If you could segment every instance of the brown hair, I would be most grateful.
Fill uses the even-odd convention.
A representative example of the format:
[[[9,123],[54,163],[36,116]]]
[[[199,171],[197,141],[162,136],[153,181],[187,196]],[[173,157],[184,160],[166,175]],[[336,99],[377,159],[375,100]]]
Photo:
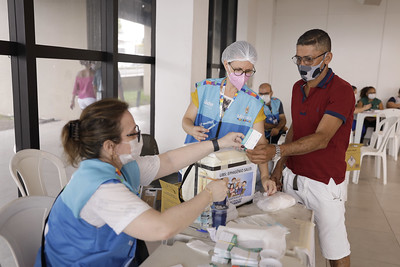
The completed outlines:
[[[120,121],[124,112],[128,110],[128,103],[115,99],[108,98],[98,101],[85,108],[82,112],[79,120],[74,120],[70,121],[63,127],[61,135],[62,142],[64,149],[64,153],[68,161],[71,165],[76,167],[81,160],[88,159],[99,158],[102,146],[107,139],[117,143],[121,142],[121,130]]]
[[[367,98],[367,94],[369,90],[373,88],[376,89],[372,86],[367,86],[363,88],[362,88],[360,93],[360,97],[363,98]]]

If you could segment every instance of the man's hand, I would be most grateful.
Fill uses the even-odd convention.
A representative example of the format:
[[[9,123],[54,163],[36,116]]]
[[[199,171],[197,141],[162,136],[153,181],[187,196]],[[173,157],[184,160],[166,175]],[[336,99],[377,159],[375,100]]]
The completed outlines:
[[[269,145],[261,144],[256,146],[253,150],[247,150],[246,154],[252,163],[259,164],[266,163],[272,159],[275,155],[276,151],[276,149],[274,145]]]
[[[282,180],[281,182],[283,167],[280,165],[282,164],[276,164],[276,165],[271,175],[270,179],[276,183],[277,190],[280,191],[282,190]]]
[[[275,128],[273,128],[272,130],[271,128],[270,134],[271,136],[275,136],[279,134],[279,129]]]

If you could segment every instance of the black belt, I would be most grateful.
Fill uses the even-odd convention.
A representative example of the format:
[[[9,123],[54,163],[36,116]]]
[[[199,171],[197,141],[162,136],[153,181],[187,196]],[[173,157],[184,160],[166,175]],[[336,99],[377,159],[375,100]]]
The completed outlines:
[[[298,175],[296,174],[293,180],[293,190],[298,191],[298,187],[297,182]]]

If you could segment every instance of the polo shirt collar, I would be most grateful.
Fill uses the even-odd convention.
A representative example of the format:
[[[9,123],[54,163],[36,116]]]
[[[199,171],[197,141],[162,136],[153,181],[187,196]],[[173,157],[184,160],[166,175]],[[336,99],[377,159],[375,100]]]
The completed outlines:
[[[324,78],[320,82],[317,86],[319,88],[323,88],[323,89],[327,88],[327,86],[329,83],[333,78],[335,74],[333,72],[331,68],[329,68],[327,73]]]

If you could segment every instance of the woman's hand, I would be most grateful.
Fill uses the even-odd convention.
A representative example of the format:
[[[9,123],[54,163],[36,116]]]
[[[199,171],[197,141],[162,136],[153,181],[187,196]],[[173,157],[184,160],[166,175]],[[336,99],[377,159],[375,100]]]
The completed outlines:
[[[228,148],[232,147],[237,148],[241,148],[242,146],[241,144],[242,140],[245,136],[241,133],[234,132],[230,132],[223,137],[219,139],[218,140],[218,144],[220,148]]]
[[[225,178],[217,181],[213,181],[207,184],[206,188],[212,193],[212,201],[215,202],[222,201],[227,197],[228,189],[228,178]]]
[[[364,111],[368,110],[372,108],[372,104],[370,103],[363,106],[363,111]]]
[[[282,183],[281,178],[282,180],[283,165],[278,162],[275,167],[271,175],[271,180],[275,181],[277,188],[278,191],[281,191],[282,189]]]
[[[268,196],[271,195],[275,194],[277,191],[277,187],[275,181],[272,180],[268,178],[262,179],[264,178],[261,178],[262,184],[265,192],[268,193]]]
[[[201,141],[205,140],[208,136],[207,134],[204,134],[209,132],[209,130],[201,126],[193,126],[189,134],[193,136],[197,141]]]

